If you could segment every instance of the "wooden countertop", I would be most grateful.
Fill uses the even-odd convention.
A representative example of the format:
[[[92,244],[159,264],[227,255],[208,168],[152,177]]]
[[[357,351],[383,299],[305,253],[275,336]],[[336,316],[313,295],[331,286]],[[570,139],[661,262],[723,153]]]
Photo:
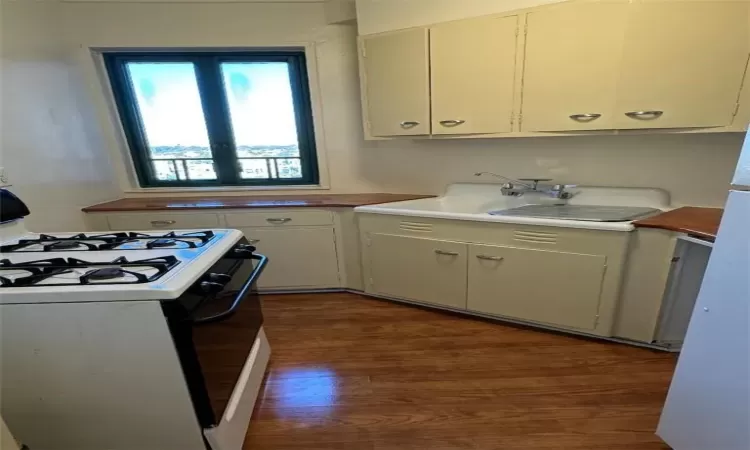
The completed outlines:
[[[682,207],[662,214],[633,222],[636,227],[658,228],[670,230],[713,240],[715,239],[723,213],[723,209],[715,208],[687,207]]]
[[[85,212],[171,211],[190,210],[265,208],[329,207],[352,207],[417,199],[435,197],[430,195],[422,195],[375,193],[363,194],[328,194],[253,196],[223,196],[158,198],[154,197],[125,198],[86,207],[81,210]]]

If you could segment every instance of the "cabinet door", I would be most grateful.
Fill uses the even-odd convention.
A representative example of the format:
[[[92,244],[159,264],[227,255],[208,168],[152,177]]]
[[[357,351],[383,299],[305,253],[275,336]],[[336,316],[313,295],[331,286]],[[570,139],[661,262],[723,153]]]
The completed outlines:
[[[494,17],[464,20],[439,25],[430,29],[430,46],[432,105],[432,134],[466,134],[510,132],[515,78],[518,16],[498,18]]]
[[[591,330],[596,326],[601,288],[604,275],[606,258],[602,256],[498,246],[470,245],[468,267],[469,275],[467,309],[490,314],[566,327]]]
[[[372,234],[364,240],[369,247],[369,260],[365,265],[369,267],[367,291],[374,294],[406,299],[452,307],[453,308],[466,309],[466,282],[467,244],[453,242],[379,234]]]
[[[362,49],[367,115],[371,136],[394,136],[425,135],[430,134],[428,38],[428,29],[414,29],[387,35],[363,38]]]
[[[523,84],[522,131],[558,131],[610,129],[614,128],[614,114],[621,59],[629,6],[627,2],[607,3],[565,4],[532,12],[527,17],[527,30]]]
[[[258,228],[245,228],[241,229],[248,240],[256,246],[258,253],[268,256],[269,262],[258,282],[258,288],[265,289],[317,288],[331,288],[340,286],[334,229],[325,227],[289,228],[280,229]]]
[[[743,86],[738,102],[737,113],[733,120],[733,125],[734,125],[743,130],[748,130],[750,123],[750,64],[748,64],[748,69],[745,75],[745,78]]]
[[[727,1],[695,1],[675,2],[656,1],[632,4],[624,50],[623,63],[617,103],[616,126],[622,129],[706,127],[726,126],[731,124],[748,54],[748,3]]]

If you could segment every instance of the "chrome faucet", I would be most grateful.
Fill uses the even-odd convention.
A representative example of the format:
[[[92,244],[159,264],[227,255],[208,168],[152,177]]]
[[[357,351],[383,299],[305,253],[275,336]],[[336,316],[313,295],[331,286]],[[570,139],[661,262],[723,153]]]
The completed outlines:
[[[506,196],[520,197],[527,192],[542,192],[554,198],[565,200],[572,198],[575,194],[565,189],[575,187],[575,185],[566,185],[560,184],[552,185],[540,184],[540,182],[549,182],[553,179],[537,178],[523,178],[518,180],[491,172],[478,172],[473,175],[476,176],[489,175],[507,182],[501,186],[501,193]]]

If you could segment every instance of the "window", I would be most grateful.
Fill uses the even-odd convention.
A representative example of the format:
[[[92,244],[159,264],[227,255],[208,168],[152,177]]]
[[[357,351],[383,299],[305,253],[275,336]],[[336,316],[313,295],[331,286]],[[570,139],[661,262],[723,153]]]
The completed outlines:
[[[303,51],[201,53],[106,53],[104,57],[118,109],[140,183],[142,187],[269,185],[309,185],[318,183],[318,172],[305,58]]]

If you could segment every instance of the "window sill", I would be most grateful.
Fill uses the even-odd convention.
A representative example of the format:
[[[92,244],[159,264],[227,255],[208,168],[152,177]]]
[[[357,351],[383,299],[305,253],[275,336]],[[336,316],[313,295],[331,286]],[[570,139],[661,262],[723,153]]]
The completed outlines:
[[[209,192],[233,192],[240,193],[244,192],[293,191],[305,191],[330,190],[330,187],[321,185],[303,185],[295,186],[232,186],[210,187],[185,187],[163,188],[136,188],[122,191],[126,194],[164,193],[186,193]]]

